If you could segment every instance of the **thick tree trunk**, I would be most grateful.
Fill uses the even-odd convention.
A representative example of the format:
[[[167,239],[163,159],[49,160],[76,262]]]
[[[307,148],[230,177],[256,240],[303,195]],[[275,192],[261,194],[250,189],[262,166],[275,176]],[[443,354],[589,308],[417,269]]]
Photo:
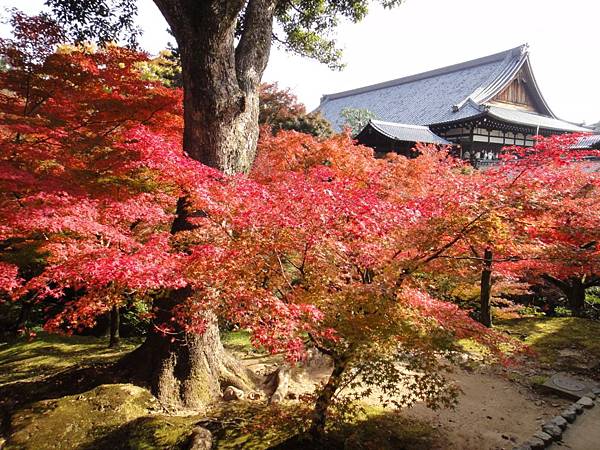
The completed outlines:
[[[165,407],[176,409],[182,408],[198,409],[219,398],[221,385],[231,385],[247,391],[252,383],[251,374],[227,354],[221,343],[217,317],[208,310],[205,315],[205,331],[202,335],[185,332],[179,324],[176,309],[189,301],[192,294],[191,288],[187,287],[163,293],[153,301],[154,318],[145,342],[132,353],[124,358],[122,363],[125,368],[133,368],[134,373],[149,383],[153,393]],[[186,198],[180,198],[177,204],[176,217],[171,228],[171,234],[194,228],[187,220],[190,206]]]
[[[231,174],[249,172],[255,157],[259,130],[258,123],[258,88],[269,57],[272,36],[273,18],[276,0],[211,0],[200,2],[192,2],[185,0],[154,0],[170,26],[177,40],[181,58],[184,92],[184,148],[191,157],[205,164]],[[236,47],[236,28],[242,30]],[[239,17],[243,17],[243,22],[238,24]]]
[[[342,381],[342,377],[346,369],[349,359],[348,357],[333,357],[334,368],[326,384],[318,395],[313,412],[311,424],[309,431],[309,436],[315,445],[322,443],[325,433],[325,428],[328,415],[328,411],[334,396]]]
[[[186,333],[177,326],[169,332],[163,332],[165,326],[173,326],[175,322],[171,320],[174,308],[187,300],[191,294],[190,288],[182,288],[155,300],[154,305],[156,312],[154,323],[144,344],[126,358],[127,365],[135,367],[139,375],[149,382],[152,391],[164,407],[172,409],[186,408],[191,409],[201,408],[219,398],[221,385],[233,385],[246,391],[250,382],[246,372],[226,352],[221,343],[217,318],[211,313],[207,313],[205,317],[206,330],[202,335]]]
[[[109,335],[110,333],[109,342],[109,348],[113,348],[118,346],[120,341],[120,335],[119,331],[120,325],[120,315],[119,308],[114,304],[109,314]]]
[[[483,267],[481,276],[480,299],[480,314],[479,321],[487,327],[492,327],[492,319],[490,302],[491,294],[491,285],[492,263],[492,251],[489,249],[485,249],[484,256]]]
[[[255,88],[244,92],[237,88],[232,89],[232,94],[224,97],[223,111],[212,111],[207,106],[211,103],[215,104],[219,103],[219,99],[211,96],[216,93],[208,94],[204,86],[199,86],[194,74],[199,72],[199,63],[193,56],[195,48],[188,49],[186,43],[186,48],[182,49],[182,55],[188,52],[193,54],[182,60],[186,62],[184,73],[184,116],[185,120],[184,147],[191,157],[200,161],[209,166],[218,168],[227,174],[244,173],[249,171],[255,158],[259,132],[258,117],[259,112],[258,93]]]
[[[267,63],[271,45],[273,17],[276,0],[210,0],[199,2],[184,0],[154,0],[170,26],[180,50],[184,90],[184,150],[194,159],[229,174],[249,172],[255,157],[258,134],[258,87]],[[217,398],[221,382],[244,389],[247,376],[237,363],[226,354],[220,341],[217,319],[212,313],[206,312],[206,331],[200,336],[177,330],[174,335],[165,334],[155,327],[150,332],[144,344],[126,360],[145,363],[147,377],[155,394],[163,404],[173,407],[198,408]],[[187,288],[173,291],[168,297],[155,301],[156,325],[166,324],[175,325],[176,321],[171,320],[177,307],[189,300],[192,292]],[[172,227],[172,234],[189,228],[186,218],[189,206],[183,197],[178,203],[177,217]],[[242,30],[236,45],[236,28]],[[238,28],[240,16],[243,21]]]

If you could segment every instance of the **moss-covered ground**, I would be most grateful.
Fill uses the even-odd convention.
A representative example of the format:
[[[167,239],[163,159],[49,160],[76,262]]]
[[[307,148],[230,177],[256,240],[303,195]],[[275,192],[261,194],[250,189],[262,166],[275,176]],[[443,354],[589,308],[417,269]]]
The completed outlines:
[[[301,403],[272,408],[263,402],[239,402],[222,404],[200,415],[184,416],[169,416],[145,389],[129,384],[103,384],[71,394],[46,392],[34,402],[6,403],[15,406],[13,410],[5,411],[3,431],[8,439],[6,449],[80,448],[86,450],[94,448],[130,449],[184,449],[195,425],[200,425],[211,430],[217,441],[216,447],[222,449],[307,448],[305,443],[294,442],[294,438],[304,425]],[[5,395],[20,395],[18,388],[31,390],[38,386],[46,386],[46,391],[54,388],[46,380],[83,367],[91,370],[116,360],[126,352],[130,351],[140,342],[124,340],[118,349],[106,349],[106,340],[89,337],[64,337],[43,334],[32,340],[25,339],[9,344],[0,344],[0,391]],[[565,351],[576,352],[600,360],[600,323],[573,317],[553,318],[537,317],[499,320],[495,326],[528,344],[543,364],[556,364]],[[328,448],[383,449],[402,448],[411,449],[442,448],[439,434],[427,424],[398,414],[372,409],[354,422],[333,429],[329,437]],[[236,331],[224,334],[223,339],[225,346],[239,353],[253,353],[247,332]]]
[[[540,362],[551,365],[559,363],[565,352],[573,352],[573,355],[579,354],[583,359],[600,361],[600,322],[576,317],[534,317],[530,318],[518,318],[500,321],[495,324],[496,328],[509,334],[519,339],[530,347],[538,357]]]
[[[140,343],[140,339],[132,339],[122,340],[120,347],[113,349],[107,348],[108,340],[87,336],[64,336],[41,333],[35,339],[23,338],[11,343],[0,343],[0,386],[13,382],[24,381],[31,381],[56,374],[74,367],[80,368],[91,364],[106,363],[112,362],[125,353],[131,351]]]
[[[119,349],[108,349],[106,340],[92,337],[50,335],[42,333],[35,338],[0,344],[0,390],[5,394],[19,396],[23,389],[32,392],[39,388],[39,400],[31,402],[4,402],[10,410],[4,411],[3,432],[7,441],[4,449],[77,449],[87,450],[105,448],[118,449],[172,449],[185,448],[194,427],[199,425],[210,429],[216,440],[216,449],[259,449],[291,447],[293,438],[303,427],[306,408],[295,406],[270,406],[262,402],[241,402],[220,404],[201,415],[181,416],[167,415],[147,390],[130,384],[105,384],[71,395],[50,391],[54,388],[47,381],[72,372],[79,377],[83,368],[89,371],[84,374],[93,373],[94,369],[115,361],[138,345],[140,340],[123,340]],[[332,432],[328,446],[332,448],[345,448],[351,442],[353,448],[401,448],[416,449],[427,448],[434,431],[425,424],[371,408],[356,421]],[[224,346],[239,353],[256,354],[246,331],[232,331],[223,334]]]

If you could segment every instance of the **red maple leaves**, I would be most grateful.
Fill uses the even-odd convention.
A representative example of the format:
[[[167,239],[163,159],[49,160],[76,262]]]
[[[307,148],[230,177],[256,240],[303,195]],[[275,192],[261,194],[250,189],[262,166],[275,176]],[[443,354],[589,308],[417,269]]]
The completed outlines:
[[[181,149],[181,92],[147,80],[143,75],[144,55],[113,46],[100,49],[62,46],[34,64],[25,64],[25,50],[16,42],[2,41],[10,70],[0,73],[0,239],[8,245],[17,240],[35,241],[48,256],[42,274],[22,281],[15,265],[0,263],[0,288],[16,297],[34,291],[40,301],[49,295],[64,305],[46,323],[52,330],[70,330],[91,325],[96,317],[123,302],[125,293],[147,303],[161,290],[192,286],[194,295],[176,308],[174,317],[188,331],[203,331],[202,316],[206,308],[252,331],[255,342],[273,351],[286,351],[292,359],[302,357],[306,335],[320,346],[357,345],[402,338],[436,346],[435,331],[456,336],[475,335],[489,343],[489,337],[457,307],[428,297],[418,274],[430,271],[454,274],[480,263],[477,251],[493,245],[498,269],[508,277],[527,269],[564,276],[574,271],[598,273],[598,248],[588,244],[598,239],[598,174],[565,162],[566,138],[541,139],[534,149],[516,151],[518,158],[495,169],[479,173],[434,147],[419,146],[420,157],[410,160],[394,154],[377,160],[370,149],[356,145],[344,134],[322,141],[297,132],[264,133],[253,172],[248,176],[226,176],[187,157]],[[189,228],[174,234],[170,233],[178,200],[187,199]],[[159,324],[167,334],[171,325]]]

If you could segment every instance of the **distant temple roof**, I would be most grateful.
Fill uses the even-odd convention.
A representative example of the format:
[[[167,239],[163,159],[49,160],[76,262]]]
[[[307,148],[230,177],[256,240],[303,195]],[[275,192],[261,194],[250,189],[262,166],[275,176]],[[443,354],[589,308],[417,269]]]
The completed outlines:
[[[452,145],[452,143],[435,134],[426,126],[402,124],[371,119],[361,132],[368,133],[370,128],[371,128],[392,139],[400,141],[430,143],[440,145]]]
[[[550,109],[541,94],[531,70],[527,46],[523,45],[506,51],[458,64],[369,86],[323,96],[317,109],[339,131],[343,125],[342,111],[346,108],[365,109],[369,111],[378,119],[390,122],[428,126],[461,121],[465,119],[487,115],[516,124],[560,131],[590,131],[589,129],[558,119]],[[520,72],[527,79],[528,92],[536,112],[529,112],[486,104],[499,94],[516,78]]]
[[[577,143],[572,148],[579,149],[600,149],[600,134],[589,135],[580,137]]]
[[[488,106],[489,116],[509,122],[532,126],[550,130],[580,132],[589,132],[592,130],[555,118],[547,117],[534,113],[512,109],[505,108],[494,106]]]

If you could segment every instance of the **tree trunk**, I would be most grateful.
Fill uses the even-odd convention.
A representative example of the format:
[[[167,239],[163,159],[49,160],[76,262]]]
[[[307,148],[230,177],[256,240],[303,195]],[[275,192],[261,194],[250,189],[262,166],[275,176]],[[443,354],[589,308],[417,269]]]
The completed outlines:
[[[221,343],[217,317],[208,310],[204,316],[205,330],[201,335],[185,332],[176,318],[176,309],[189,301],[193,293],[190,287],[169,291],[163,292],[153,300],[154,319],[145,342],[137,349],[121,361],[124,369],[133,369],[134,374],[149,383],[153,393],[165,407],[176,409],[182,408],[195,409],[200,408],[219,398],[221,385],[231,385],[247,391],[252,382],[250,373],[227,354]],[[171,228],[171,234],[194,228],[187,219],[190,205],[185,197],[178,199],[175,219]]]
[[[597,281],[596,277],[592,275],[589,282],[585,282],[585,277],[577,276],[573,276],[565,280],[561,280],[553,276],[545,274],[541,277],[560,289],[566,297],[568,305],[575,315],[580,315],[585,307],[585,293],[587,288],[596,285]]]
[[[258,87],[268,61],[271,46],[273,21],[276,0],[211,0],[200,2],[193,2],[181,0],[154,0],[169,24],[178,44],[181,60],[184,91],[184,148],[191,157],[207,165],[231,174],[249,172],[255,157],[259,130],[258,121]],[[236,47],[236,28],[242,30]],[[243,23],[238,24],[239,17],[243,17]]]
[[[334,365],[333,371],[324,387],[317,398],[313,412],[311,425],[309,431],[309,436],[315,445],[317,445],[323,442],[328,413],[328,411],[334,396],[339,387],[342,380],[342,376],[346,369],[349,359],[348,357],[332,357]]]
[[[199,2],[184,0],[154,0],[170,26],[180,50],[184,90],[184,150],[194,159],[228,174],[245,173],[249,171],[255,157],[259,130],[258,123],[258,88],[268,60],[271,45],[273,17],[276,0],[210,0]],[[220,381],[246,390],[249,376],[224,350],[220,340],[217,320],[213,313],[206,312],[206,329],[203,335],[194,335],[177,328],[174,335],[161,333],[156,327],[165,324],[178,326],[173,319],[175,309],[189,300],[192,293],[189,287],[173,291],[166,297],[155,301],[155,324],[143,345],[123,362],[136,367],[145,367],[153,392],[163,404],[172,407],[200,408],[219,396]],[[172,234],[190,228],[187,218],[189,206],[183,197],[178,201],[176,218],[171,229]],[[242,30],[236,44],[236,27]],[[238,27],[238,17],[243,17],[243,23]],[[136,361],[144,365],[137,366]]]
[[[492,318],[490,302],[491,294],[491,285],[492,263],[492,252],[489,248],[485,250],[484,255],[483,268],[481,276],[480,301],[480,314],[479,321],[487,327],[492,327]]]
[[[247,390],[250,383],[249,377],[236,361],[227,354],[221,343],[217,317],[208,311],[205,316],[206,329],[202,335],[187,333],[172,320],[174,308],[187,300],[191,294],[191,288],[182,288],[169,293],[155,300],[153,305],[156,313],[153,325],[144,343],[124,360],[128,366],[133,366],[140,376],[149,382],[151,390],[163,406],[172,409],[186,408],[191,409],[201,408],[219,398],[221,385],[233,385],[241,389]],[[161,331],[166,324],[175,329],[166,333]]]
[[[563,290],[567,298],[569,308],[572,310],[575,315],[580,315],[585,307],[585,294],[586,290],[585,286],[583,282],[579,277],[573,277],[568,280],[567,284],[567,288]]]
[[[113,348],[118,346],[120,341],[120,335],[119,331],[120,325],[120,315],[119,308],[114,304],[109,314],[109,320],[110,324],[109,329],[110,336],[109,341],[109,348]]]

